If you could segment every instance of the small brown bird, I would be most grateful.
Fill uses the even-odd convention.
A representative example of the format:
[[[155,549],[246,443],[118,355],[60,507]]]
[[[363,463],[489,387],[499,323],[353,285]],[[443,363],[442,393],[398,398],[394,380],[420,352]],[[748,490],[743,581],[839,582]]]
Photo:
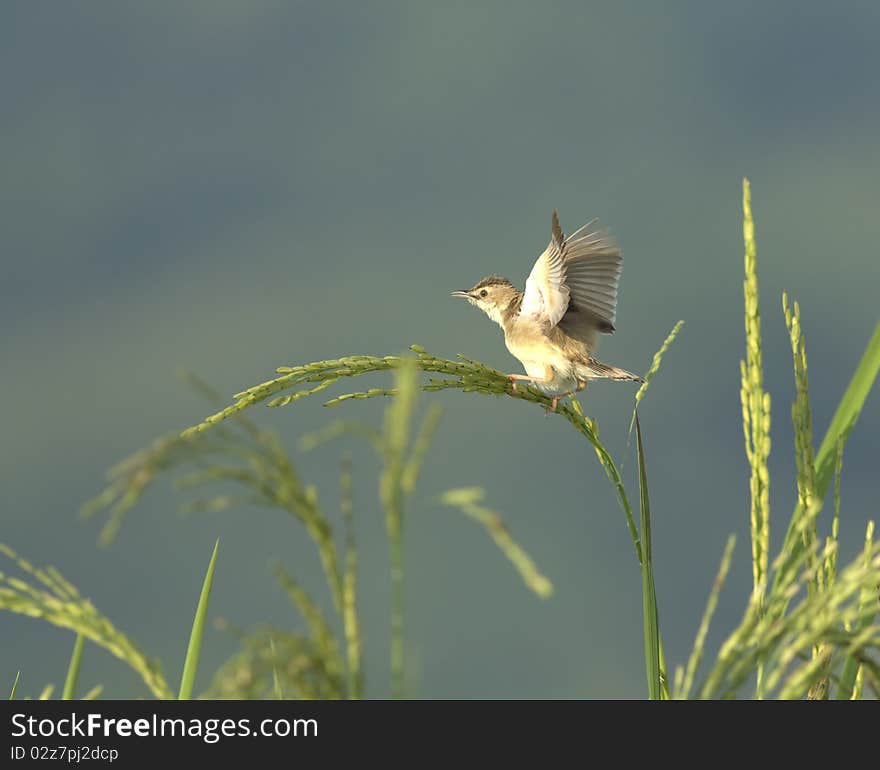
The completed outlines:
[[[591,356],[597,345],[597,333],[614,333],[619,278],[622,270],[622,254],[614,238],[593,219],[566,239],[555,210],[552,216],[552,233],[549,245],[536,262],[526,282],[525,292],[520,292],[508,279],[495,275],[486,277],[469,290],[455,291],[451,295],[464,298],[484,312],[503,329],[507,348],[523,365],[527,374],[508,374],[515,393],[518,380],[531,381],[541,390],[553,396],[552,408],[555,412],[559,399],[584,389],[590,379],[605,378],[643,382],[642,378],[622,369],[605,364]]]

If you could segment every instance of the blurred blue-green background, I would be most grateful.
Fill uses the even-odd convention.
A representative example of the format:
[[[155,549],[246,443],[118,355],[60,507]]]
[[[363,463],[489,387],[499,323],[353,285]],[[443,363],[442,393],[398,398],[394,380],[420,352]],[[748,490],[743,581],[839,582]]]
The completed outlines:
[[[302,625],[271,578],[269,565],[278,559],[327,603],[317,559],[300,526],[275,511],[239,510],[181,518],[180,497],[160,482],[129,516],[112,548],[96,547],[99,523],[78,521],[77,508],[100,488],[106,467],[159,435],[197,422],[210,409],[174,377],[179,366],[197,372],[227,395],[269,377],[277,366],[355,353],[396,354],[415,342],[444,357],[460,353],[518,372],[496,326],[447,294],[495,271],[521,283],[549,236],[550,211],[556,206],[568,231],[597,215],[617,234],[626,256],[615,336],[603,339],[602,359],[641,372],[676,319],[687,322],[643,408],[661,625],[669,664],[685,661],[727,533],[739,535],[734,567],[710,640],[715,645],[738,620],[750,587],[747,478],[739,400],[739,360],[743,351],[741,177],[752,179],[758,242],[767,385],[773,396],[772,527],[777,543],[795,498],[789,407],[793,394],[790,352],[779,303],[783,288],[802,303],[817,444],[878,317],[880,210],[880,7],[875,3],[761,2],[228,2],[4,3],[0,12],[0,77],[4,105],[0,142],[0,320],[2,540],[38,563],[53,563],[149,653],[160,657],[175,684],[213,539],[222,538],[211,612],[239,624]],[[422,697],[640,697],[644,694],[640,578],[621,511],[590,447],[563,422],[511,401],[450,393],[429,395],[447,410],[408,519],[407,645],[413,694]],[[356,448],[354,462],[369,696],[388,696],[387,562],[374,459]],[[22,695],[62,681],[74,637],[43,622],[1,614],[0,688],[22,670]],[[478,484],[557,589],[549,602],[535,598],[477,525],[434,501],[439,492]],[[842,531],[845,559],[853,555],[876,508],[877,399],[871,395],[844,458]],[[626,443],[633,388],[601,381],[580,396],[635,489],[633,446]],[[351,402],[330,413],[315,398],[256,416],[277,427],[294,452],[298,436],[344,414],[378,422],[384,403]],[[87,646],[81,684],[103,683],[108,697],[146,694],[136,677],[102,651]],[[300,470],[335,511],[341,443],[298,457]],[[196,689],[236,646],[232,635],[210,631]]]

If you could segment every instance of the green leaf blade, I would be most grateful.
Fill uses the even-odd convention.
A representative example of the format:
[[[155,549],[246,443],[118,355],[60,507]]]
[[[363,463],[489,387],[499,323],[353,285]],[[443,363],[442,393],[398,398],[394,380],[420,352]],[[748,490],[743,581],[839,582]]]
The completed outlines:
[[[84,643],[84,638],[81,634],[77,634],[66,677],[62,695],[62,700],[70,700],[74,699],[77,684],[81,665]]]
[[[184,663],[178,700],[187,700],[191,698],[198,665],[212,587],[219,543],[219,537],[215,544],[205,577],[193,622],[191,633]]]
[[[17,688],[19,683],[20,675],[20,671],[18,671],[14,680],[9,697],[10,702],[15,699]]]

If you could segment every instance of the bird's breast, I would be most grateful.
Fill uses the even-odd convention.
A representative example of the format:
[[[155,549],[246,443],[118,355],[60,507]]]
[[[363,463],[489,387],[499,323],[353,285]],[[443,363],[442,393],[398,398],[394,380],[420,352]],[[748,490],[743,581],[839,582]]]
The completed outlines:
[[[520,361],[529,375],[535,377],[544,378],[548,366],[552,368],[554,378],[559,377],[567,379],[571,368],[571,363],[565,355],[562,349],[540,331],[527,328],[514,328],[505,335],[505,342],[510,353]]]

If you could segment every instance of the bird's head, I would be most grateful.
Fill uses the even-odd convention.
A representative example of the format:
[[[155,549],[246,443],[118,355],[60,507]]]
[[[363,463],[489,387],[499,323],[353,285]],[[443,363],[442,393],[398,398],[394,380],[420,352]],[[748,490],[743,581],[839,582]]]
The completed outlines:
[[[464,298],[488,315],[490,319],[501,325],[506,311],[517,299],[520,294],[510,281],[497,275],[491,275],[478,282],[475,286],[468,290],[453,291],[450,295]]]

